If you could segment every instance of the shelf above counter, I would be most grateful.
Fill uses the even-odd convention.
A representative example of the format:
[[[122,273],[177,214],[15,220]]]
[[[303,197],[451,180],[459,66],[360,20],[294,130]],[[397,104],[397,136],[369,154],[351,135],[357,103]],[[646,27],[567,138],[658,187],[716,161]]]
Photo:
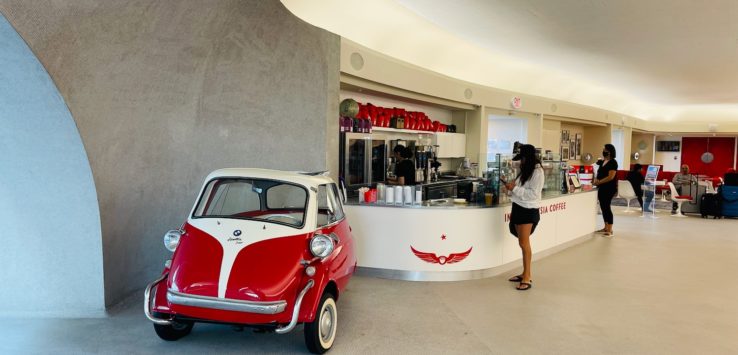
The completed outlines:
[[[387,127],[372,127],[372,131],[385,132],[405,133],[408,134],[422,134],[435,135],[436,133],[437,132],[429,131],[412,130],[406,129],[398,129]]]
[[[388,127],[372,127],[372,131],[385,132],[405,133],[408,134],[422,134],[433,135],[442,134],[457,135],[455,134],[461,135],[465,135],[464,133],[454,132],[443,132],[425,131],[415,130],[403,129],[399,129]]]

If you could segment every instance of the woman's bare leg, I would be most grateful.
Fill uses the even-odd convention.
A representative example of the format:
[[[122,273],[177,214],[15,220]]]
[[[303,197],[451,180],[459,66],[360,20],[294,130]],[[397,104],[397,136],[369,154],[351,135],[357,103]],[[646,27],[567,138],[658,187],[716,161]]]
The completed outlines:
[[[523,258],[523,273],[521,274],[522,282],[530,283],[532,275],[531,268],[532,251],[530,243],[530,236],[532,228],[532,224],[523,224],[519,225],[515,225],[516,230],[518,237],[519,245],[521,249]]]

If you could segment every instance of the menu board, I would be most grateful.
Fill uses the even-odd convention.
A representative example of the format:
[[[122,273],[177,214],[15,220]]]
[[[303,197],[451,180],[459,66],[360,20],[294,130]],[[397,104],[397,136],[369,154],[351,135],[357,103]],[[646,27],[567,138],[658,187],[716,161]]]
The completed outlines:
[[[657,178],[660,167],[659,165],[649,165],[647,169],[647,174],[646,172],[645,180],[650,180],[655,181]]]
[[[667,151],[676,152],[680,151],[680,141],[657,141],[656,144],[656,151]]]

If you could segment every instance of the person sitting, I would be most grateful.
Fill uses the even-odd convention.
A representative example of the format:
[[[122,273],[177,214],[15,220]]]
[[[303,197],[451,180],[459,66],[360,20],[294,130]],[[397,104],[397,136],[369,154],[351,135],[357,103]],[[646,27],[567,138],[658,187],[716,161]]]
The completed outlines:
[[[642,194],[643,196],[642,186],[644,183],[644,177],[641,172],[642,168],[642,164],[634,164],[633,168],[629,171],[626,178],[630,183],[636,195],[641,208],[644,208]],[[648,210],[648,208],[645,209]]]
[[[682,164],[680,172],[674,175],[672,181],[677,191],[681,196],[682,192],[682,186],[685,185],[697,184],[697,177],[689,173],[690,170],[688,164]],[[678,205],[676,202],[673,202],[672,207],[672,214],[676,214],[677,209]]]

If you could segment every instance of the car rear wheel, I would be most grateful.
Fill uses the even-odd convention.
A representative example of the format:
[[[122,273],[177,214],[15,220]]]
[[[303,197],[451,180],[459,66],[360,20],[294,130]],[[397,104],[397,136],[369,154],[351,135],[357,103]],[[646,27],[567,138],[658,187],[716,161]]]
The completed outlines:
[[[158,336],[162,339],[168,341],[175,341],[189,334],[194,326],[194,322],[180,321],[172,321],[172,323],[168,325],[164,325],[154,324],[154,328]]]
[[[330,349],[335,339],[337,326],[337,309],[334,297],[331,293],[325,293],[321,299],[315,319],[311,322],[305,324],[304,332],[306,345],[309,351],[316,354],[320,354],[324,353]]]

